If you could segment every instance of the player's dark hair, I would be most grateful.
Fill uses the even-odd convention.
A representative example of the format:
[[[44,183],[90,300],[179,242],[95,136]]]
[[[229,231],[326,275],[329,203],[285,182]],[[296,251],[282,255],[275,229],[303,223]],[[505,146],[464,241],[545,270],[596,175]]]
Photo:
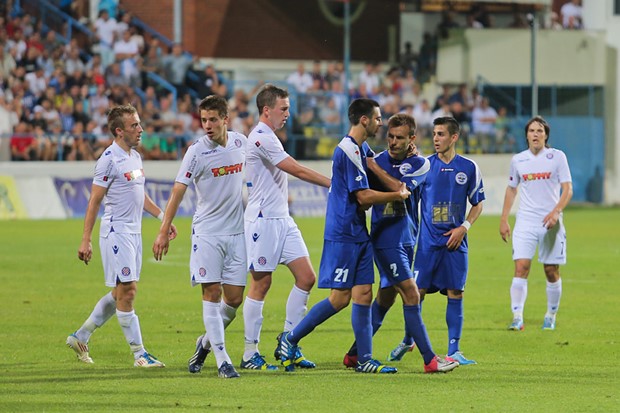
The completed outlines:
[[[365,116],[370,118],[373,116],[374,108],[380,106],[378,102],[372,99],[363,98],[359,98],[351,102],[348,109],[348,118],[352,126],[358,125],[362,116]]]
[[[124,118],[126,114],[130,116],[137,113],[137,109],[130,104],[127,105],[123,105],[117,106],[111,109],[108,113],[107,120],[108,118],[108,129],[115,138],[116,136],[116,128],[124,129]]]
[[[459,135],[460,133],[460,126],[458,122],[455,118],[451,117],[438,117],[433,121],[433,125],[446,125],[447,127],[448,132],[451,136],[455,134]]]
[[[288,97],[289,95],[288,91],[284,89],[278,87],[272,84],[265,84],[262,88],[258,93],[256,98],[256,102],[259,114],[261,115],[265,106],[270,108],[274,108],[277,100],[279,98],[283,99]]]
[[[525,130],[526,143],[529,148],[529,143],[527,140],[527,136],[528,130],[531,124],[535,122],[540,123],[543,127],[545,131],[546,137],[545,143],[545,147],[549,147],[548,143],[550,138],[550,127],[546,120],[541,116],[535,116],[529,120],[525,126],[524,130]]]
[[[403,126],[407,126],[409,129],[409,137],[415,135],[416,131],[416,124],[415,119],[411,116],[403,113],[399,113],[390,117],[388,121],[388,129],[391,128]]]
[[[220,118],[225,118],[228,114],[228,104],[225,98],[217,95],[211,95],[204,98],[199,104],[198,109],[199,115],[201,110],[206,110],[204,111],[212,110],[216,110]]]

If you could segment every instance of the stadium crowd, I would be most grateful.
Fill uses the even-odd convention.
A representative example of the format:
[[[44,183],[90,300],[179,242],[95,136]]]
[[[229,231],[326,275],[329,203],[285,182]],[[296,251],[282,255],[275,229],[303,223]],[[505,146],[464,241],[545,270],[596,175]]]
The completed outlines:
[[[201,98],[214,94],[226,97],[230,102],[230,129],[247,135],[257,119],[256,108],[251,103],[260,84],[258,80],[253,87],[233,87],[232,79],[227,79],[212,65],[207,65],[184,51],[181,44],[174,44],[169,48],[134,24],[130,13],[117,14],[115,10],[102,9],[96,21],[81,20],[96,34],[92,39],[77,32],[68,40],[63,30],[55,31],[27,13],[10,13],[6,9],[0,17],[0,134],[3,151],[10,151],[11,160],[95,160],[112,141],[106,125],[106,113],[113,105],[132,104],[141,114],[144,127],[141,149],[144,159],[180,159],[189,145],[202,133],[196,107]],[[369,97],[377,100],[386,118],[400,112],[414,116],[419,126],[418,136],[429,138],[433,119],[442,116],[454,116],[463,126],[463,151],[479,153],[512,152],[515,144],[509,125],[506,108],[493,106],[474,85],[437,85],[434,80],[438,38],[459,25],[451,13],[445,13],[435,33],[426,32],[417,53],[410,42],[406,43],[398,64],[388,67],[372,62],[345,81],[343,62],[314,62],[308,72],[303,63],[285,79],[292,94],[297,96],[292,127],[278,135],[285,142],[287,132],[295,137],[296,141],[328,136],[337,141],[346,123],[347,92],[350,99]],[[579,0],[572,0],[562,16],[550,14],[549,28],[557,28],[561,18],[566,28],[581,27]],[[493,20],[482,8],[467,16],[467,27],[493,27]],[[525,27],[523,16],[515,12],[515,21],[509,27]],[[157,77],[167,80],[173,89],[163,87]],[[379,138],[369,144],[380,149],[382,142]],[[298,157],[307,157],[313,154],[296,151]]]

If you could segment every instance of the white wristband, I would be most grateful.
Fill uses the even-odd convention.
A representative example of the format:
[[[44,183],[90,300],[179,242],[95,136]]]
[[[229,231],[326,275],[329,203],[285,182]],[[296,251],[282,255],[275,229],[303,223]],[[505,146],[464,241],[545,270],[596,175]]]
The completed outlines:
[[[466,231],[468,231],[470,229],[471,225],[472,224],[468,221],[466,220],[460,225],[464,227],[465,227]]]
[[[157,219],[160,219],[158,220],[163,221],[164,213],[162,210],[157,217]]]

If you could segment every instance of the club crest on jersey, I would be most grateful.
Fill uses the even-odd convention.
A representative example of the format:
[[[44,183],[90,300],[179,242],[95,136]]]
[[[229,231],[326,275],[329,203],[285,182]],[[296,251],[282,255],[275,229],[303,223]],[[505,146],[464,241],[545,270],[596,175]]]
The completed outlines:
[[[123,267],[121,271],[121,274],[126,277],[127,275],[128,277],[131,273],[131,271],[129,267]]]
[[[412,168],[411,164],[407,163],[400,164],[399,171],[401,175],[406,175]]]
[[[235,141],[234,142],[236,147],[240,148],[242,145],[241,141],[239,140],[241,139],[235,139]]]
[[[223,166],[211,169],[212,172],[214,177],[218,177],[227,175],[237,173],[242,171],[243,163],[240,163],[236,164],[227,166]]]
[[[126,181],[131,181],[141,177],[144,177],[144,173],[143,169],[137,169],[135,170],[127,172],[126,172],[122,175],[128,180]]]
[[[546,158],[550,160],[553,159],[554,156],[553,153],[547,153],[546,156]]]
[[[460,185],[463,185],[467,183],[468,179],[467,175],[463,172],[460,172],[456,174],[455,179],[456,183]]]
[[[258,261],[258,264],[262,266],[266,265],[267,261],[265,257],[261,256],[262,257],[259,257],[257,261]]]
[[[204,267],[200,267],[199,269],[199,273],[200,277],[205,277],[206,275],[206,269]]]

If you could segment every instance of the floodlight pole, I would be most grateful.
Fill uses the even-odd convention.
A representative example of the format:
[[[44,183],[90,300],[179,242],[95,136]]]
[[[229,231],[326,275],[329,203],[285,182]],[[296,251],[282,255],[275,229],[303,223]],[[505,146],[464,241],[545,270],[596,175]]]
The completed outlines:
[[[527,15],[531,28],[531,84],[532,102],[531,106],[532,116],[533,117],[538,115],[538,86],[536,77],[537,35],[538,26],[536,14],[535,9],[529,14]]]
[[[344,82],[343,89],[345,96],[345,106],[342,110],[344,113],[342,119],[344,120],[341,124],[343,129],[342,133],[346,134],[348,130],[348,122],[346,121],[347,117],[348,109],[350,102],[349,84],[350,74],[350,27],[351,23],[350,18],[350,0],[344,0],[344,57],[343,61],[344,65]]]

